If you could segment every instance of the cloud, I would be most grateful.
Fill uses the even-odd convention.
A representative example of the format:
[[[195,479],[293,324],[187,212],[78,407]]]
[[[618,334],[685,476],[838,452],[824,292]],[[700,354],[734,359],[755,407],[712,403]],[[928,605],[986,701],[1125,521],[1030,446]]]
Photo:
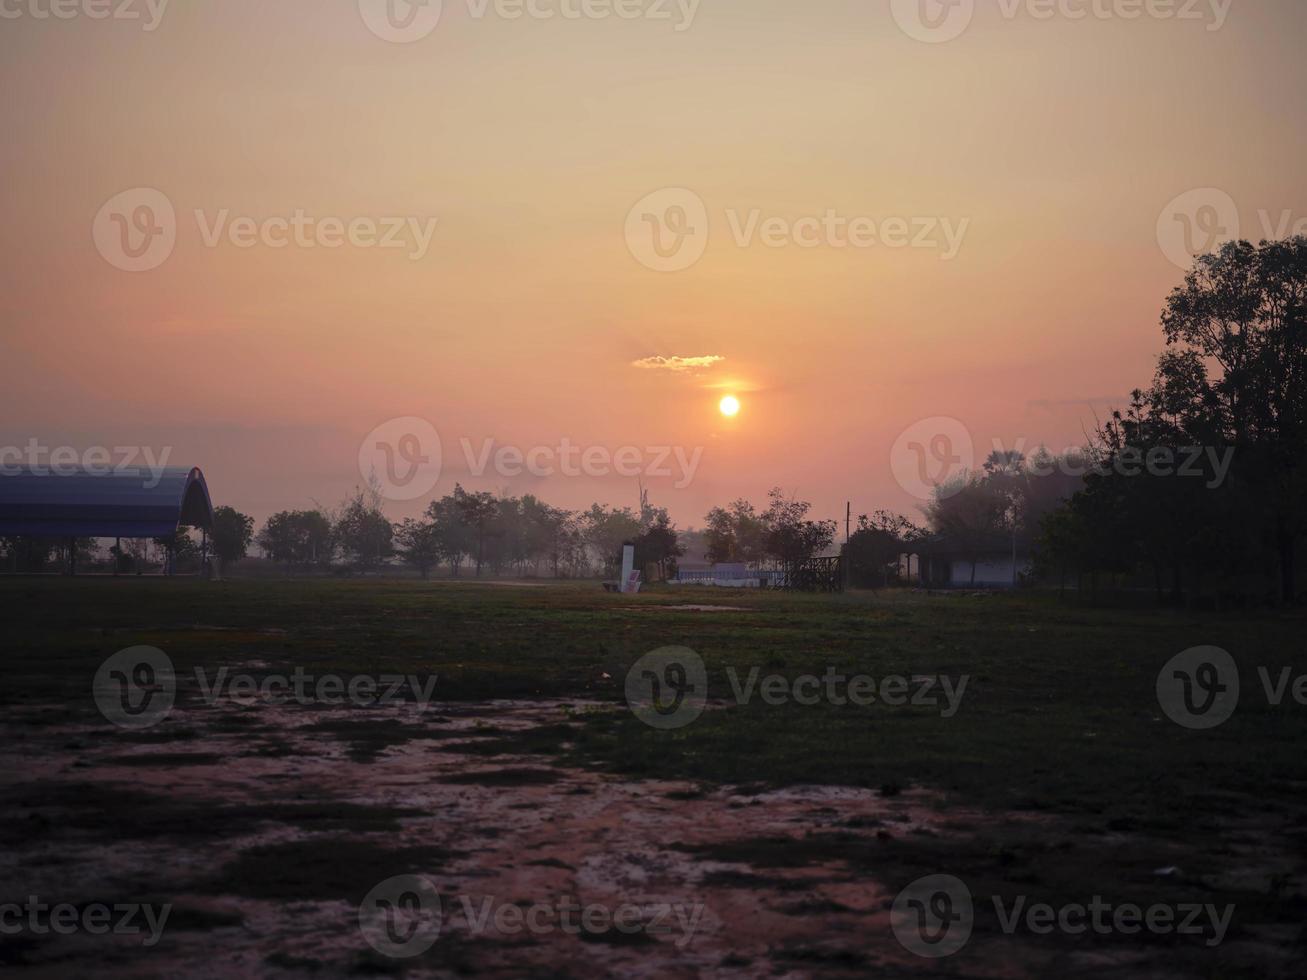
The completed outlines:
[[[706,369],[726,360],[724,356],[710,355],[689,357],[679,356],[664,357],[660,355],[643,358],[632,362],[632,366],[642,369],[655,370],[664,370],[678,373],[695,370]]]

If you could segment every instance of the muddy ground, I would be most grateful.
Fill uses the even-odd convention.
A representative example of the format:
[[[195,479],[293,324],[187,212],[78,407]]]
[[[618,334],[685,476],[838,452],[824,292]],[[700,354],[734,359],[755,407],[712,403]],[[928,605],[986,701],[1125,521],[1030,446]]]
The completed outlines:
[[[738,977],[879,976],[1187,978],[1302,975],[1302,924],[1283,910],[1301,907],[1304,809],[1230,798],[1221,844],[1194,849],[1125,825],[1105,832],[1047,812],[986,812],[911,786],[727,786],[626,778],[569,760],[565,750],[580,717],[612,707],[552,699],[358,708],[204,702],[191,695],[159,727],[132,733],[55,704],[30,703],[7,709],[0,741],[1,901],[22,902],[26,894],[77,905],[131,901],[172,906],[160,940],[148,948],[140,935],[0,936],[0,967],[17,976],[413,976]],[[1237,914],[1222,943],[1210,947],[1202,937],[1040,936],[1025,930],[1004,934],[989,896],[1071,897],[1101,881],[1170,903],[1235,901]],[[891,908],[898,890],[915,878],[945,871],[964,877],[975,894],[975,929],[965,949],[945,959],[924,959],[898,941]],[[438,931],[426,951],[398,960],[373,947],[359,907],[381,881],[409,874],[422,876],[440,896]],[[564,929],[563,907],[629,912],[621,930],[601,914]],[[540,911],[532,929],[497,911],[511,905]]]

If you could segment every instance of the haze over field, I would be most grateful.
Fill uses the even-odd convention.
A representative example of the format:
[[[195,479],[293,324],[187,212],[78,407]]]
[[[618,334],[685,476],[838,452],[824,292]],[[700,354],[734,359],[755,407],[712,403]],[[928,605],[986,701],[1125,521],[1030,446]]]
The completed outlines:
[[[918,419],[951,415],[969,428],[983,457],[993,438],[1065,448],[1149,377],[1162,342],[1157,313],[1183,273],[1173,260],[1176,198],[1195,189],[1216,189],[1191,213],[1197,242],[1236,212],[1242,238],[1285,237],[1305,219],[1306,5],[1294,0],[1193,4],[1194,18],[1036,17],[1023,5],[982,3],[961,37],[927,44],[902,29],[888,1],[704,0],[629,19],[505,17],[482,5],[448,1],[430,34],[402,45],[377,37],[353,0],[168,4],[144,20],[40,17],[26,0],[0,19],[2,205],[0,303],[5,393],[0,445],[172,447],[172,463],[205,467],[216,499],[256,516],[343,496],[359,480],[358,449],[366,434],[397,416],[430,419],[444,444],[438,495],[454,487],[536,493],[560,507],[637,503],[634,478],[470,474],[486,446],[641,448],[678,447],[696,469],[647,479],[652,499],[682,524],[700,523],[709,506],[779,485],[811,499],[819,516],[916,506],[889,468],[890,445]],[[133,274],[108,261],[92,232],[107,201],[135,188],[157,189],[175,209],[175,248],[157,267]],[[671,187],[702,200],[708,229],[701,259],[675,272],[650,268],[628,226],[638,201]],[[359,241],[358,218],[376,220],[376,240]],[[849,245],[860,218],[876,244]],[[420,499],[387,508],[393,518],[421,510]],[[718,411],[726,394],[739,398],[738,416]],[[354,237],[337,248],[332,217]]]

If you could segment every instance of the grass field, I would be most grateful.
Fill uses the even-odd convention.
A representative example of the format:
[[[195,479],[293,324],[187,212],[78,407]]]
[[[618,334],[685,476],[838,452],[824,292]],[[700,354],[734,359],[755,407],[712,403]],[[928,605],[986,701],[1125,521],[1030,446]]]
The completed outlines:
[[[456,583],[13,579],[0,581],[5,633],[5,899],[52,880],[82,902],[107,894],[151,895],[175,904],[174,927],[153,950],[117,949],[108,962],[153,976],[159,964],[189,972],[211,948],[265,972],[522,972],[524,963],[582,976],[657,964],[648,975],[726,973],[1006,976],[1267,976],[1302,959],[1307,801],[1307,708],[1288,695],[1272,705],[1258,675],[1307,674],[1303,614],[1222,615],[1082,608],[1044,596],[931,596],[902,592],[824,596],[685,590],[610,596],[591,584],[529,586]],[[422,872],[454,883],[495,876],[518,904],[528,891],[602,892],[615,881],[629,900],[656,880],[707,907],[712,925],[685,947],[535,939],[506,945],[450,927],[431,950],[411,960],[388,959],[341,934],[340,914],[387,873]],[[1231,927],[1218,946],[1191,937],[1008,934],[987,896],[1064,904],[1102,895],[1116,902],[1233,904]],[[414,675],[435,680],[431,710],[204,702],[196,668],[211,678],[221,668],[253,674]],[[886,928],[890,898],[912,880],[939,872],[963,878],[976,894],[975,940],[949,960],[914,960]],[[95,670],[114,652],[141,644],[160,648],[177,668],[177,707],[156,726],[134,732],[108,724],[91,695]],[[1185,648],[1221,646],[1237,661],[1242,688],[1234,716],[1214,730],[1189,730],[1164,716],[1155,689],[1160,668]],[[689,646],[706,663],[709,702],[701,717],[669,732],[644,725],[625,704],[626,672],[651,649]],[[767,703],[761,678],[828,674],[885,678],[948,678],[960,696],[948,714],[937,704]],[[0,963],[37,969],[98,963],[83,946],[0,939]],[[619,840],[661,871],[597,873]],[[307,901],[321,918],[306,932],[284,921],[285,910]],[[524,878],[523,848],[564,850]],[[316,928],[338,939],[290,953],[291,939]],[[519,823],[538,811],[558,818],[530,841]],[[463,807],[459,835],[432,808]],[[758,680],[745,704],[735,694],[756,667]],[[572,817],[582,796],[595,812]]]

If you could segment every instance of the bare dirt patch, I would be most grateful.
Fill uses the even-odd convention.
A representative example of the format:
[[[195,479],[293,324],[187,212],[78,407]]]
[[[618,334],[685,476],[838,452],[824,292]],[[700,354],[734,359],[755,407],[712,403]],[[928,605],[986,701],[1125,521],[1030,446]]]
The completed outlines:
[[[0,947],[7,972],[95,976],[337,975],[390,973],[668,977],[905,975],[928,966],[895,942],[888,909],[899,887],[943,861],[995,863],[1012,875],[1046,875],[1043,865],[1019,852],[1003,858],[999,840],[1035,834],[1053,841],[1074,836],[1048,815],[984,813],[917,788],[714,786],[681,781],[637,781],[559,764],[547,749],[569,739],[578,713],[597,706],[570,701],[504,701],[365,709],[220,705],[180,708],[156,730],[135,734],[73,720],[34,728],[12,720],[2,744],[0,901],[155,901],[173,905],[171,922],[157,948],[144,949],[131,937],[25,936]],[[1187,949],[1077,950],[982,929],[969,949],[964,972],[973,977],[1045,977],[1073,965],[1075,976],[1180,977],[1195,975]],[[412,962],[387,959],[369,947],[359,929],[358,902],[390,875],[424,875],[439,889],[445,914],[439,941]],[[630,934],[611,929],[502,933],[478,909],[560,903],[676,910],[663,931]],[[1268,971],[1281,965],[1285,937],[1244,935],[1242,956],[1258,943]],[[1294,864],[1262,843],[1257,854],[1268,873]]]

